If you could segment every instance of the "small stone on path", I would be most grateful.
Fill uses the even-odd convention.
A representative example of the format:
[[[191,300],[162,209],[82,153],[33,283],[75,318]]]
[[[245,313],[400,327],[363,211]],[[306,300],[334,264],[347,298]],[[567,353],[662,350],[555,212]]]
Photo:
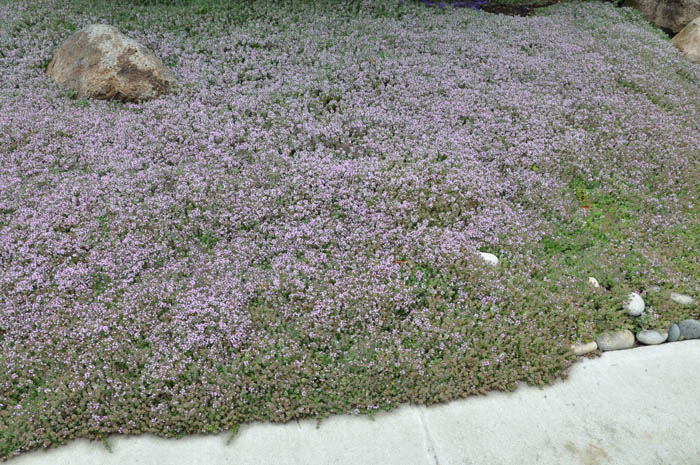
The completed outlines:
[[[662,333],[658,331],[654,330],[645,330],[637,333],[637,340],[641,343],[647,345],[655,345],[660,344],[666,341],[669,333]]]
[[[690,296],[673,292],[671,292],[670,297],[671,300],[681,305],[691,306],[695,304],[695,300]]]
[[[683,321],[678,325],[680,330],[680,336],[685,340],[692,339],[696,339],[700,338],[700,322],[692,319],[688,319]]]
[[[672,324],[669,329],[667,342],[675,342],[679,340],[680,336],[680,329],[678,325],[676,324]]]
[[[594,341],[587,343],[577,343],[572,346],[572,350],[576,356],[580,356],[594,351],[598,349],[597,343]]]
[[[489,264],[494,266],[498,264],[499,262],[498,258],[493,254],[484,252],[480,252],[481,258]]]
[[[635,336],[631,331],[627,330],[620,330],[622,331],[606,332],[602,333],[596,338],[596,342],[600,350],[605,351],[609,351],[627,349],[633,347],[635,342]]]
[[[641,315],[645,308],[645,303],[641,296],[637,293],[631,293],[628,300],[623,307],[629,315],[633,316],[637,316]]]

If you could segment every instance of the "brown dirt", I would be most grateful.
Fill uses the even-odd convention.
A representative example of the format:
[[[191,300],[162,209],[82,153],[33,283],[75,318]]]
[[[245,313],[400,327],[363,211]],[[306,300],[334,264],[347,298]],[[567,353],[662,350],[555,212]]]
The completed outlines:
[[[530,16],[534,14],[534,9],[548,6],[560,3],[560,0],[550,0],[552,1],[538,3],[518,5],[506,4],[500,4],[496,2],[485,5],[480,8],[480,10],[490,13],[507,15],[512,16]]]

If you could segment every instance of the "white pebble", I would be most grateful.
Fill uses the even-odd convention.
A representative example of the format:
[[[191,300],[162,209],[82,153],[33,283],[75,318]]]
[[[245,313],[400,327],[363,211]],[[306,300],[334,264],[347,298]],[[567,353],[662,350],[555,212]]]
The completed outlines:
[[[600,287],[599,283],[596,278],[592,277],[589,277],[588,280],[589,285],[590,285],[595,288],[599,288]]]
[[[633,316],[637,316],[641,315],[645,308],[645,304],[644,301],[640,295],[636,293],[631,293],[628,300],[623,307],[629,315]]]
[[[499,262],[498,258],[493,254],[490,253],[480,252],[481,258],[489,264],[494,266],[498,264]]]
[[[670,299],[675,302],[681,305],[694,305],[695,303],[694,299],[690,296],[676,293],[674,292],[673,291],[670,295]]]

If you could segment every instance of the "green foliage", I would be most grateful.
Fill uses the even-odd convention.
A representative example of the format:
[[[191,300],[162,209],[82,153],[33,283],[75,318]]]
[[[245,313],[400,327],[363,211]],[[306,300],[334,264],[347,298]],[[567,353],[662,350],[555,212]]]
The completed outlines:
[[[238,432],[240,428],[240,424],[236,424],[231,428],[231,432],[229,437],[227,440],[226,445],[229,446]]]
[[[216,197],[218,192],[236,193],[237,183],[212,183],[211,190],[178,191],[178,202],[135,224],[102,209],[89,210],[80,226],[63,221],[52,226],[62,239],[89,229],[86,249],[97,255],[132,233],[134,239],[159,246],[143,253],[134,279],[120,289],[105,269],[91,266],[81,277],[81,293],[66,300],[89,308],[130,311],[100,313],[90,346],[80,347],[80,353],[94,355],[101,376],[88,377],[89,389],[69,389],[59,377],[38,369],[30,382],[9,391],[8,399],[25,410],[12,417],[12,428],[0,428],[0,458],[17,451],[80,436],[102,440],[132,419],[137,426],[126,434],[150,432],[164,436],[230,431],[229,444],[244,421],[279,421],[352,412],[372,415],[405,402],[432,404],[491,390],[513,390],[519,381],[540,385],[562,376],[573,361],[569,343],[590,340],[602,330],[660,328],[688,316],[688,310],[669,304],[668,293],[693,284],[676,276],[700,276],[697,258],[700,218],[696,203],[700,182],[680,184],[653,174],[637,182],[588,167],[586,157],[560,150],[532,159],[517,152],[507,165],[496,160],[488,167],[506,176],[518,169],[529,181],[518,193],[492,191],[490,195],[513,196],[508,205],[542,219],[542,229],[504,234],[476,246],[501,256],[498,267],[485,266],[470,245],[408,242],[405,237],[369,241],[358,253],[363,272],[352,268],[354,257],[339,259],[339,237],[324,239],[304,249],[285,245],[263,254],[252,242],[268,238],[270,221],[286,221],[282,213],[299,199],[329,207],[306,217],[301,225],[320,218],[331,228],[358,219],[339,197],[317,200],[318,184],[282,189],[287,198],[260,215],[227,215],[231,197]],[[232,27],[263,18],[281,29],[300,22],[305,15],[330,13],[340,7],[333,1],[243,2],[204,0],[111,2],[96,1],[94,14],[122,28],[145,30],[152,24],[167,25],[167,31],[186,38],[196,56],[213,56],[209,42],[253,51],[260,58],[279,45],[261,38],[207,39],[228,34]],[[369,211],[382,211],[401,236],[421,228],[447,233],[481,220],[490,199],[466,193],[465,180],[449,179],[455,155],[441,140],[438,149],[426,155],[425,170],[436,175],[430,183],[387,183],[379,169],[368,178],[383,205],[369,204]],[[333,83],[344,64],[317,63],[307,80],[326,80],[332,85],[268,93],[270,108],[298,105],[316,118],[343,122],[352,100]],[[612,163],[627,155],[652,167],[661,156],[622,148],[612,156],[596,144],[614,140],[617,121],[601,122],[610,108],[587,101],[576,107],[585,118],[565,121],[562,138],[575,128],[596,154]],[[321,134],[279,149],[279,154],[303,164],[303,151],[321,146],[354,167],[383,166],[385,155],[357,151],[345,140],[369,138],[380,122],[339,134]],[[399,18],[407,12],[449,22],[448,13],[412,5],[358,0],[344,3],[338,17]],[[397,58],[391,36],[383,30],[376,37],[391,44],[385,52],[365,47],[351,56],[367,64],[368,85],[363,91],[387,96],[395,78],[376,72],[376,65]],[[71,173],[90,176],[116,168],[83,166],[56,153],[57,162],[45,164],[46,177],[24,187],[48,189]],[[608,81],[615,97],[645,96],[657,106],[668,105],[638,74]],[[225,65],[239,67],[230,82],[241,87],[263,85],[275,71],[245,62],[236,53]],[[662,234],[637,219],[658,208],[659,218],[672,217],[649,198],[672,198],[682,207],[683,222],[668,225]],[[676,280],[644,295],[649,310],[642,318],[631,318],[619,311],[630,290],[644,292],[654,278]],[[274,189],[286,169],[260,171],[252,192],[266,194],[261,210],[276,201]],[[191,310],[197,297],[213,295],[224,287],[237,297],[236,312],[215,306]],[[238,112],[238,118],[259,118],[264,132],[288,123],[262,104]],[[428,93],[444,105],[452,92],[469,90],[469,80],[454,81],[453,87],[428,71],[423,71],[435,84]],[[484,130],[482,118],[455,104],[452,123],[458,131]],[[121,111],[126,118],[158,117],[157,103],[139,106],[103,105],[110,116]],[[529,190],[536,191],[538,179],[549,176],[556,202],[543,202],[544,214]],[[242,262],[219,266],[220,252],[230,253],[230,236],[241,240]],[[530,37],[512,49],[523,57],[544,57],[543,46]],[[519,128],[510,134],[494,134],[490,143],[499,150],[518,149],[512,138],[523,140]],[[158,337],[196,332],[192,340],[166,353]],[[171,192],[159,174],[135,190],[157,195]],[[236,163],[261,165],[260,154],[252,149],[227,153]],[[684,85],[693,86],[691,68],[676,63],[669,74]],[[345,39],[330,34],[318,39],[320,53],[331,52]],[[512,70],[511,83],[531,83],[539,77],[533,70]],[[247,335],[243,342],[210,337],[234,326]],[[189,181],[192,171],[166,164],[170,180]],[[98,409],[111,425],[87,426],[86,412]],[[594,38],[607,33],[605,22],[582,18]],[[505,104],[485,108],[513,120],[523,117]],[[144,214],[144,198],[124,197],[125,208]],[[236,104],[215,102],[203,111],[236,113]],[[420,155],[408,149],[390,163],[414,163]],[[11,224],[15,206],[0,208],[0,225]],[[76,27],[62,19],[54,23],[56,38]],[[68,91],[70,109],[78,111],[89,103]],[[683,180],[698,179],[697,166],[682,165]],[[73,137],[66,128],[49,132],[60,143]],[[49,358],[37,348],[25,358],[42,364]],[[404,216],[388,209],[404,201],[411,205]],[[10,150],[26,145],[25,136],[13,135]],[[576,84],[564,80],[560,90],[570,96]],[[237,167],[225,172],[237,181],[244,171]],[[585,280],[594,275],[602,285],[592,289]],[[121,383],[119,396],[104,376]],[[52,284],[40,291],[63,297]],[[178,66],[178,57],[164,57],[167,66]],[[90,1],[74,0],[75,14]],[[279,272],[281,258],[295,264]],[[317,324],[316,314],[337,316]],[[157,424],[151,423],[155,409],[162,409]],[[439,21],[426,25],[439,35]],[[161,220],[167,227],[148,235]],[[54,422],[41,431],[42,417]],[[287,13],[294,23],[281,24]],[[205,395],[214,386],[215,399]],[[38,24],[30,17],[21,24]],[[482,132],[473,142],[491,135]],[[167,367],[156,376],[154,367]],[[213,162],[220,169],[224,157]]]

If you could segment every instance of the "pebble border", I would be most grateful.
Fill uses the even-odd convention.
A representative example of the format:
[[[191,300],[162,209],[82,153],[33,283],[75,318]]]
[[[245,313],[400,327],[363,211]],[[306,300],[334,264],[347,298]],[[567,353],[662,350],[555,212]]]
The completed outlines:
[[[603,352],[617,350],[621,350],[636,347],[635,342],[642,346],[663,344],[661,343],[695,339],[700,339],[700,321],[692,319],[686,319],[679,323],[672,323],[666,332],[648,329],[640,331],[635,335],[629,330],[603,332],[597,336],[595,341],[587,343],[576,343],[571,346],[571,350],[578,356],[584,355],[599,349]],[[622,307],[626,314],[636,317],[641,316],[645,308],[645,302],[640,294],[632,292]],[[698,303],[693,297],[672,292],[669,299],[682,306],[694,306]],[[597,280],[589,276],[588,281],[592,287],[599,287]],[[655,291],[661,290],[655,286]]]
[[[700,321],[692,319],[686,319],[679,323],[671,324],[666,332],[655,330],[643,330],[634,335],[630,330],[610,331],[602,333],[593,341],[585,343],[580,342],[571,345],[572,352],[578,357],[595,351],[599,349],[603,352],[633,348],[637,342],[643,346],[694,339],[700,339]],[[642,296],[635,292],[631,292],[627,301],[623,303],[623,309],[628,315],[636,317],[641,316],[646,306]],[[671,291],[670,300],[682,306],[694,306],[698,303],[693,297]],[[500,260],[494,255],[490,253],[479,252],[482,259],[491,266],[496,266]],[[593,277],[588,277],[588,284],[594,288],[600,288],[599,282]],[[653,285],[652,290],[657,292],[661,289]]]

